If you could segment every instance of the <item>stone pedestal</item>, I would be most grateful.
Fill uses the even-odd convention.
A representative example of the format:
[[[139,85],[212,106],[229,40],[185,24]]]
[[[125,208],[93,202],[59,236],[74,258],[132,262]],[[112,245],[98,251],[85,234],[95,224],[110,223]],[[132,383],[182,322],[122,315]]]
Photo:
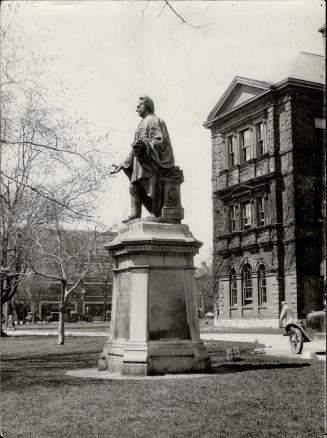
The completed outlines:
[[[139,219],[130,222],[120,231],[114,241],[106,246],[113,258],[114,268],[111,337],[105,345],[99,363],[100,368],[127,375],[145,375],[171,373],[181,373],[191,371],[208,371],[210,367],[209,357],[200,339],[199,332],[193,258],[202,244],[194,238],[187,225],[160,223],[160,219]]]

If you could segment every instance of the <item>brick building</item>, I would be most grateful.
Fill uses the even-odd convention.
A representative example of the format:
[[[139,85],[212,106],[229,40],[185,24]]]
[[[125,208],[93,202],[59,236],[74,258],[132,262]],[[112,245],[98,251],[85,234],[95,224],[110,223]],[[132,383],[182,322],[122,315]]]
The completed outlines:
[[[326,245],[325,211],[326,163],[324,90],[324,57],[301,52],[280,81],[272,83],[239,77],[235,78],[211,112],[203,126],[211,130],[212,148],[212,177],[214,234],[213,239],[214,252],[213,261],[215,296],[218,317],[214,320],[216,325],[251,326],[277,326],[281,303],[285,299],[292,307],[297,318],[301,318],[310,311],[322,308],[322,280],[325,275]]]

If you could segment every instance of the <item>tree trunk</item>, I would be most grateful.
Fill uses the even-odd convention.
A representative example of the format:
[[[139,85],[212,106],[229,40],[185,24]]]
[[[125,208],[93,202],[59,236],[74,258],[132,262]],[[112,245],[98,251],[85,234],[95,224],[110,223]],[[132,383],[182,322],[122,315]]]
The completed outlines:
[[[32,319],[32,324],[35,324],[35,303],[33,299],[31,303]]]
[[[58,344],[60,345],[64,345],[65,339],[65,334],[64,321],[64,317],[65,315],[64,310],[60,310],[59,316],[59,320],[58,339]],[[63,307],[62,305],[61,307]]]
[[[59,318],[58,339],[58,344],[60,345],[64,345],[65,339],[65,329],[64,325],[65,311],[65,297],[66,281],[62,280],[61,301],[61,303],[59,309]]]
[[[5,302],[3,306],[4,318],[6,327],[8,326],[9,314],[9,305],[7,301],[6,304]]]
[[[107,296],[106,295],[106,290],[104,293],[104,297],[103,312],[103,322],[107,321],[106,320],[106,300]]]
[[[13,309],[14,321],[16,320],[17,326],[20,326],[20,313],[18,307],[19,306],[13,305]]]
[[[8,335],[3,331],[2,326],[2,311],[3,307],[1,302],[0,304],[0,311],[1,315],[0,324],[0,337],[8,337]]]

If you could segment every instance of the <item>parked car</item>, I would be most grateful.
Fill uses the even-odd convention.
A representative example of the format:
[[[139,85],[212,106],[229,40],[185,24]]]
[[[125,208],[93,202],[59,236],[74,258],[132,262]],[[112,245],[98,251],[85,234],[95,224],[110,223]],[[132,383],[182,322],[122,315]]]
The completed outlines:
[[[50,316],[49,314],[46,318],[47,323],[48,322],[58,322],[59,320],[59,314],[61,313],[57,312],[50,312]]]
[[[213,319],[214,317],[214,311],[212,310],[207,312],[204,314],[205,319],[206,318]]]
[[[26,322],[31,323],[33,320],[33,312],[28,312],[26,317],[25,320]],[[34,320],[36,323],[40,321],[41,321],[41,320],[40,316],[36,313],[34,315]]]
[[[326,310],[319,311],[310,312],[305,320],[302,320],[298,322],[293,322],[286,325],[284,335],[289,337],[289,347],[292,353],[299,354],[303,351],[303,344],[306,342],[311,342],[315,340],[326,340]]]
[[[80,321],[91,322],[93,321],[93,317],[89,315],[85,315],[74,311],[67,315],[67,322],[78,322]]]

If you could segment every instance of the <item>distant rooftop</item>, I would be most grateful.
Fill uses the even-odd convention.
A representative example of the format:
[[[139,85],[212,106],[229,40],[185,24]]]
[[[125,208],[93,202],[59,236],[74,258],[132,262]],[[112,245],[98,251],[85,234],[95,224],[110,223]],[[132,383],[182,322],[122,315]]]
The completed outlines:
[[[271,82],[276,83],[280,82],[287,78],[297,79],[312,82],[325,84],[325,64],[324,56],[319,55],[305,52],[300,52],[286,63],[275,70],[273,70],[269,78],[265,78]]]

